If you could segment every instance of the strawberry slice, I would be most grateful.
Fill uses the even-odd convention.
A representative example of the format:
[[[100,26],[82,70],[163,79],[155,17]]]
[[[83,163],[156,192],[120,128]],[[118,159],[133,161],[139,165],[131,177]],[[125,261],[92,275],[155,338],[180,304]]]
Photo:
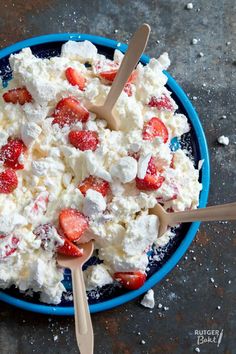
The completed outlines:
[[[17,176],[14,170],[8,169],[0,173],[0,193],[6,194],[10,194],[11,193],[16,189],[18,185],[18,181]]]
[[[160,172],[162,171],[158,171],[155,162],[155,157],[154,159],[153,155],[149,161],[148,166],[145,177],[142,179],[136,177],[136,185],[137,189],[142,190],[150,191],[152,190],[156,190],[160,188],[165,179],[164,177],[160,175]]]
[[[18,244],[19,244],[19,240],[17,237],[9,235],[0,234],[0,259],[3,259],[11,255],[16,252]]]
[[[160,188],[165,179],[164,177],[160,175],[156,175],[146,174],[146,175],[143,180],[137,177],[136,178],[136,185],[137,189],[142,190],[150,191],[152,190],[156,190]]]
[[[7,144],[1,147],[0,154],[0,161],[3,161],[4,166],[7,167],[17,170],[23,169],[24,165],[20,163],[19,162],[18,160],[21,154],[23,154],[26,150],[27,149],[22,140],[9,138]]]
[[[162,138],[164,143],[166,143],[168,140],[168,131],[166,126],[165,125],[159,118],[153,117],[148,122],[144,124],[143,133],[142,131],[143,138],[144,140],[148,140],[152,141],[155,137],[160,137]]]
[[[83,181],[78,187],[82,194],[85,196],[87,191],[90,189],[92,189],[100,193],[105,197],[107,195],[109,188],[109,184],[108,182],[104,180],[93,176],[90,176],[83,180]]]
[[[63,254],[67,256],[81,257],[83,254],[82,250],[80,249],[74,244],[69,240],[67,238],[63,238],[64,242],[64,244],[63,245],[58,247],[57,250],[58,253]]]
[[[170,100],[166,95],[163,95],[159,98],[154,97],[156,96],[152,96],[150,102],[149,101],[148,106],[157,108],[159,110],[164,110],[173,111],[173,106]]]
[[[131,84],[129,83],[127,83],[124,88],[124,92],[130,97],[131,97],[133,93]]]
[[[115,70],[111,70],[102,72],[99,73],[100,77],[108,81],[113,82],[115,78],[118,71],[118,69],[113,69]]]
[[[170,168],[174,169],[175,168],[174,163],[174,154],[173,154],[170,165]]]
[[[32,97],[31,95],[25,87],[21,87],[23,88],[15,88],[10,90],[3,94],[3,98],[5,102],[10,103],[16,104],[19,103],[20,105],[24,105],[26,103],[32,102]]]
[[[83,130],[85,131],[71,131],[68,136],[70,143],[75,147],[83,151],[88,150],[90,150],[95,151],[99,142],[98,135],[98,133],[94,131],[87,131]]]
[[[111,82],[113,82],[115,78],[118,71],[118,69],[112,69],[114,70],[104,71],[99,73],[99,75],[101,78]],[[135,80],[137,76],[137,72],[134,70],[131,74],[127,82],[128,83],[133,83]]]
[[[146,274],[139,271],[135,271],[137,272],[117,272],[114,274],[114,278],[121,283],[124,288],[131,290],[135,290],[139,288],[145,283],[146,279]]]
[[[61,99],[58,103],[53,114],[52,113],[52,117],[54,117],[52,124],[58,124],[61,128],[65,126],[66,125],[71,125],[79,121],[83,122],[87,121],[89,117],[89,113],[85,107],[83,107],[77,99],[73,97],[66,97],[68,98]]]
[[[156,175],[157,171],[156,165],[155,162],[155,157],[154,159],[153,155],[149,161],[147,171],[146,173],[152,175]]]
[[[66,69],[65,73],[66,77],[70,84],[74,86],[78,86],[81,91],[84,91],[85,89],[86,81],[85,77],[80,74],[77,70],[71,67],[70,67]]]
[[[64,209],[60,211],[59,218],[59,223],[62,230],[67,238],[71,241],[77,241],[84,232],[88,227],[88,223],[87,220],[84,215],[77,210],[76,209],[68,208],[69,209]]]

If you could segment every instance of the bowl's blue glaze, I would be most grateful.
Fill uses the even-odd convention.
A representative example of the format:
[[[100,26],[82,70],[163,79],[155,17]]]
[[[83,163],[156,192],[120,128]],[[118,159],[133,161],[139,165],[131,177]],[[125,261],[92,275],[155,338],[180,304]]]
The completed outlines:
[[[108,300],[90,305],[90,309],[91,313],[107,310],[127,302],[144,293],[156,284],[172,270],[187,250],[194,238],[199,227],[200,223],[196,222],[191,224],[182,240],[176,249],[174,249],[167,261],[155,272],[148,279],[142,287],[137,290],[127,292]],[[172,91],[184,110],[192,126],[195,136],[198,153],[197,159],[203,159],[204,163],[201,172],[201,181],[203,185],[203,189],[201,192],[199,206],[202,207],[206,206],[208,196],[210,179],[210,171],[208,149],[203,129],[197,114],[187,96],[182,89],[171,76],[168,72],[165,72],[168,78],[168,88]],[[127,45],[118,42],[110,39],[91,35],[74,33],[70,34],[67,33],[63,34],[53,34],[36,37],[19,42],[4,49],[0,50],[0,63],[6,59],[9,55],[18,51],[25,47],[40,46],[41,50],[46,50],[57,42],[64,42],[70,40],[74,40],[79,41],[88,40],[92,42],[96,45],[114,49],[117,48],[123,52],[127,50]],[[30,311],[53,315],[74,315],[74,310],[73,306],[54,306],[31,302],[23,300],[1,290],[0,295],[0,300],[23,309]],[[149,62],[149,57],[144,54],[141,58],[141,62],[145,64]]]

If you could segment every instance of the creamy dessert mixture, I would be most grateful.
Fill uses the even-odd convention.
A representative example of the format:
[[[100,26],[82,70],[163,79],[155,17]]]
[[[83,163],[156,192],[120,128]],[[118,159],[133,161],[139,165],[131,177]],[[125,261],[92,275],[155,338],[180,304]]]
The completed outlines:
[[[88,41],[80,42],[69,41],[62,46],[61,56],[43,59],[34,56],[29,48],[24,48],[21,52],[10,57],[13,78],[6,89],[2,89],[0,100],[0,289],[14,285],[22,291],[30,289],[41,294],[41,301],[56,304],[60,302],[63,291],[63,270],[56,265],[56,252],[77,256],[82,254],[76,244],[93,238],[101,264],[90,267],[84,272],[88,290],[118,281],[127,289],[136,289],[145,282],[148,262],[147,252],[154,243],[158,246],[164,246],[174,234],[169,230],[158,239],[158,218],[147,212],[158,202],[172,212],[197,208],[201,186],[198,181],[199,175],[186,151],[180,149],[175,152],[170,151],[171,138],[180,137],[190,129],[187,119],[183,114],[176,113],[177,106],[166,86],[167,78],[163,71],[171,64],[166,52],[157,59],[151,59],[148,65],[139,64],[130,77],[114,109],[114,114],[119,117],[121,124],[120,131],[112,131],[106,127],[106,121],[99,119],[86,109],[86,103],[103,104],[123,57],[121,51],[115,50],[113,61],[97,53],[96,47]]]

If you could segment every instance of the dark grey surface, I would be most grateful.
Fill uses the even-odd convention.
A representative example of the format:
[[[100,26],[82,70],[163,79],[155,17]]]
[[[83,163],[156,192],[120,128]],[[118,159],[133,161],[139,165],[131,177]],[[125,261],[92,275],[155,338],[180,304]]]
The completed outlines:
[[[146,53],[156,57],[164,51],[168,51],[172,61],[170,72],[182,86],[191,98],[197,97],[193,102],[200,116],[207,136],[211,157],[212,178],[209,204],[236,200],[236,144],[236,101],[235,97],[236,57],[235,35],[236,31],[236,0],[227,0],[193,1],[194,10],[185,10],[188,1],[169,0],[155,1],[96,1],[86,0],[56,1],[51,0],[19,1],[0,1],[0,43],[1,47],[32,36],[56,32],[78,32],[89,33],[127,41],[139,24],[145,21],[151,25],[152,33]],[[236,352],[235,327],[235,223],[216,223],[202,225],[199,234],[187,254],[169,276],[154,288],[155,292],[156,307],[151,311],[140,306],[139,299],[116,309],[92,316],[95,335],[95,353],[136,354],[144,353],[165,354],[185,354],[194,352],[198,346],[201,353],[217,353],[232,354]],[[74,337],[73,318],[59,318],[27,313],[0,302],[0,354],[63,353],[78,353]],[[193,332],[199,329],[224,329],[223,338],[219,347],[215,344],[207,344],[197,345],[197,338]],[[231,140],[229,146],[219,146],[215,139],[224,133]],[[193,38],[200,39],[196,45],[190,44]],[[165,310],[157,308],[159,303],[169,308]],[[227,119],[221,119],[222,115],[226,115]],[[205,56],[199,57],[201,51]]]

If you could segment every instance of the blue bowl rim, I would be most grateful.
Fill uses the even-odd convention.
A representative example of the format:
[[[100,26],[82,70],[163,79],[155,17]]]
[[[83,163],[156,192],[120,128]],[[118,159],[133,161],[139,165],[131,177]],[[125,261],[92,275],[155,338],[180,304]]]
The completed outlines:
[[[110,309],[132,300],[147,291],[155,285],[171,271],[179,261],[188,249],[194,238],[200,225],[200,222],[192,223],[185,237],[182,241],[180,245],[165,264],[145,282],[145,284],[140,288],[117,297],[97,304],[93,304],[89,306],[90,312],[93,313]],[[177,96],[183,105],[192,124],[198,138],[199,147],[201,159],[205,159],[202,168],[202,181],[203,189],[200,195],[199,207],[205,207],[207,203],[210,181],[210,168],[208,148],[204,132],[201,123],[197,114],[189,99],[183,90],[166,70],[165,73],[168,78],[168,84],[171,89]],[[98,36],[88,34],[70,33],[62,33],[58,34],[51,34],[34,37],[19,42],[0,50],[0,59],[24,48],[46,43],[72,40],[79,41],[89,40],[95,44],[121,50],[124,53],[127,49],[127,45],[114,40]],[[43,314],[52,315],[74,315],[74,307],[63,307],[40,304],[34,304],[14,297],[1,291],[0,294],[0,300],[17,307],[26,310]],[[150,58],[146,55],[142,55],[140,61],[145,64],[149,62]]]

